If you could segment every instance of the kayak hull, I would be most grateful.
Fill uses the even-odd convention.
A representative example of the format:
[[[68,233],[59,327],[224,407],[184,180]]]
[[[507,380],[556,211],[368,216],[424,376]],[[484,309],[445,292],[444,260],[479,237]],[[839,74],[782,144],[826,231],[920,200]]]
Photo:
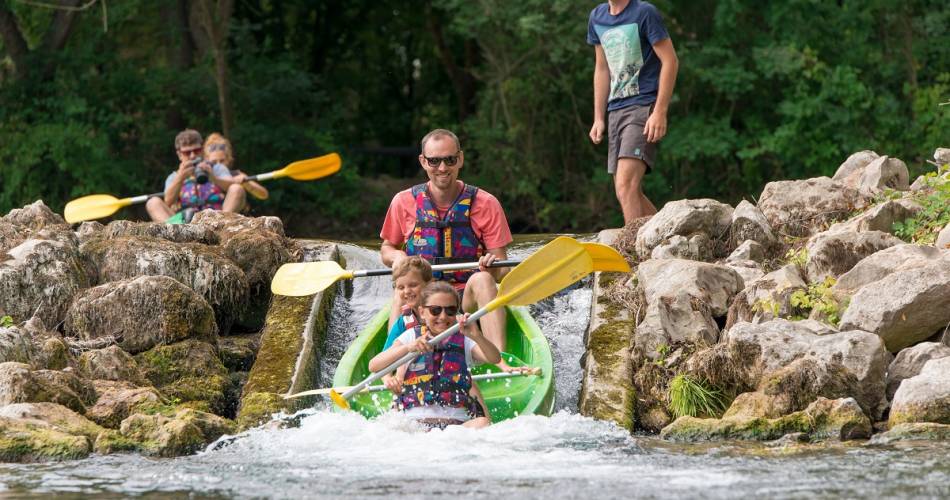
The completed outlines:
[[[506,307],[507,341],[506,352],[501,354],[511,366],[528,366],[541,368],[541,375],[479,381],[478,385],[486,401],[492,421],[496,422],[525,414],[550,415],[553,411],[555,396],[553,362],[549,344],[525,307]],[[356,385],[371,374],[368,368],[369,360],[381,351],[388,333],[387,324],[390,310],[388,304],[370,322],[353,342],[342,357],[334,377],[333,386],[340,387]],[[369,418],[373,418],[391,410],[393,397],[389,391],[382,391],[358,394],[350,400],[350,408]],[[500,372],[495,365],[481,365],[472,369],[473,374]],[[380,380],[373,385],[381,385]]]

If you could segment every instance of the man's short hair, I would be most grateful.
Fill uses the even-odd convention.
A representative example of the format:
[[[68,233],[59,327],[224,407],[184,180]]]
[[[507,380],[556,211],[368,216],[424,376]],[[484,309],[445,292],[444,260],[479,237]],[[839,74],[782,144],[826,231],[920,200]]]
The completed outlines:
[[[186,129],[177,134],[175,141],[175,146],[176,150],[180,150],[182,147],[192,145],[203,145],[203,140],[201,134],[197,131],[193,129]]]
[[[456,143],[457,150],[461,150],[460,142],[457,136],[452,132],[446,129],[434,129],[428,133],[422,138],[421,143],[421,149],[424,154],[425,146],[429,140],[434,138],[441,137],[449,137]]]

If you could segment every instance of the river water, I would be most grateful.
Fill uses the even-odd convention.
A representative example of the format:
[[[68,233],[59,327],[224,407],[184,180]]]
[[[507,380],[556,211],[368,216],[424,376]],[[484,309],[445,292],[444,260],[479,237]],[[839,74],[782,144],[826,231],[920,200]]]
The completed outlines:
[[[0,466],[0,496],[55,495],[60,498],[80,498],[92,494],[107,496],[222,498],[238,497],[335,498],[339,496],[429,498],[435,496],[561,498],[725,498],[748,497],[789,498],[950,498],[950,448],[943,444],[916,443],[885,447],[854,443],[791,449],[748,444],[674,445],[649,436],[632,436],[618,427],[576,414],[581,375],[582,338],[591,298],[589,283],[583,283],[532,307],[532,312],[553,345],[557,375],[557,413],[551,417],[524,416],[480,430],[457,428],[427,432],[391,414],[369,422],[356,414],[334,413],[324,405],[296,415],[294,428],[261,428],[222,440],[197,455],[173,459],[156,459],[133,455],[96,456],[81,461]],[[387,278],[366,278],[354,281],[351,290],[336,299],[321,377],[328,382],[344,349],[385,300],[391,289]],[[378,257],[370,251],[353,245],[342,246],[350,269],[379,267]],[[511,253],[516,259],[528,255],[540,242],[517,244]]]

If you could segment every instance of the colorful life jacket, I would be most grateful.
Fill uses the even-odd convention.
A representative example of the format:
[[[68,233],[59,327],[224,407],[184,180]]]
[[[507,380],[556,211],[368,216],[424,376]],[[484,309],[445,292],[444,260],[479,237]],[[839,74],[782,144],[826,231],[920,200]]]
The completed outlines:
[[[414,328],[420,324],[412,308],[407,304],[402,306],[401,313],[404,325],[405,326],[404,330],[409,330],[407,329]]]
[[[469,394],[472,386],[472,380],[467,365],[464,346],[465,338],[462,333],[457,332],[438,345],[432,352],[422,354],[410,363],[405,374],[402,392],[397,401],[398,407],[403,410],[415,407],[437,405],[461,408],[471,412],[473,401]],[[417,338],[423,334],[423,326],[419,325],[413,327]]]
[[[199,211],[210,208],[218,211],[222,208],[225,196],[222,190],[210,180],[202,184],[198,184],[192,177],[183,182],[179,194],[180,204],[182,209],[192,209]]]
[[[472,227],[470,218],[471,210],[478,188],[474,186],[466,184],[459,196],[443,218],[440,218],[434,204],[428,194],[427,184],[423,183],[412,187],[412,194],[416,202],[416,223],[405,248],[407,255],[419,255],[434,265],[448,263],[477,261],[484,253],[484,245],[477,237]],[[434,279],[460,283],[466,282],[475,271],[468,270],[449,272],[433,272]]]

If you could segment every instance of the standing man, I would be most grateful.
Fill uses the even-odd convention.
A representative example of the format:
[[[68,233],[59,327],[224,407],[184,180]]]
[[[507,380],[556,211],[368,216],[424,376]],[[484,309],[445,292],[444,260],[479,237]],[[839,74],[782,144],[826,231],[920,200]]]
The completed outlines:
[[[589,134],[592,141],[599,145],[606,131],[608,135],[608,173],[613,174],[616,195],[621,205],[625,223],[642,216],[656,214],[656,208],[644,194],[642,188],[643,177],[655,165],[656,145],[667,133],[667,113],[678,70],[678,60],[671,40],[655,7],[647,2],[635,0],[611,0],[592,9],[589,19],[587,41],[595,48],[594,93],[594,122]],[[604,121],[609,116],[609,124]]]
[[[397,193],[389,206],[381,233],[381,257],[384,264],[391,267],[408,255],[419,255],[433,264],[479,261],[479,271],[433,273],[435,279],[450,282],[462,296],[462,308],[471,313],[497,297],[497,283],[507,272],[507,268],[488,268],[493,261],[507,259],[506,246],[513,241],[505,214],[498,200],[487,192],[457,179],[465,161],[457,136],[449,130],[437,129],[430,132],[422,139],[419,161],[430,181]],[[505,313],[502,307],[483,317],[480,322],[486,336],[500,351],[505,349]],[[401,310],[398,298],[394,298],[390,324]]]

